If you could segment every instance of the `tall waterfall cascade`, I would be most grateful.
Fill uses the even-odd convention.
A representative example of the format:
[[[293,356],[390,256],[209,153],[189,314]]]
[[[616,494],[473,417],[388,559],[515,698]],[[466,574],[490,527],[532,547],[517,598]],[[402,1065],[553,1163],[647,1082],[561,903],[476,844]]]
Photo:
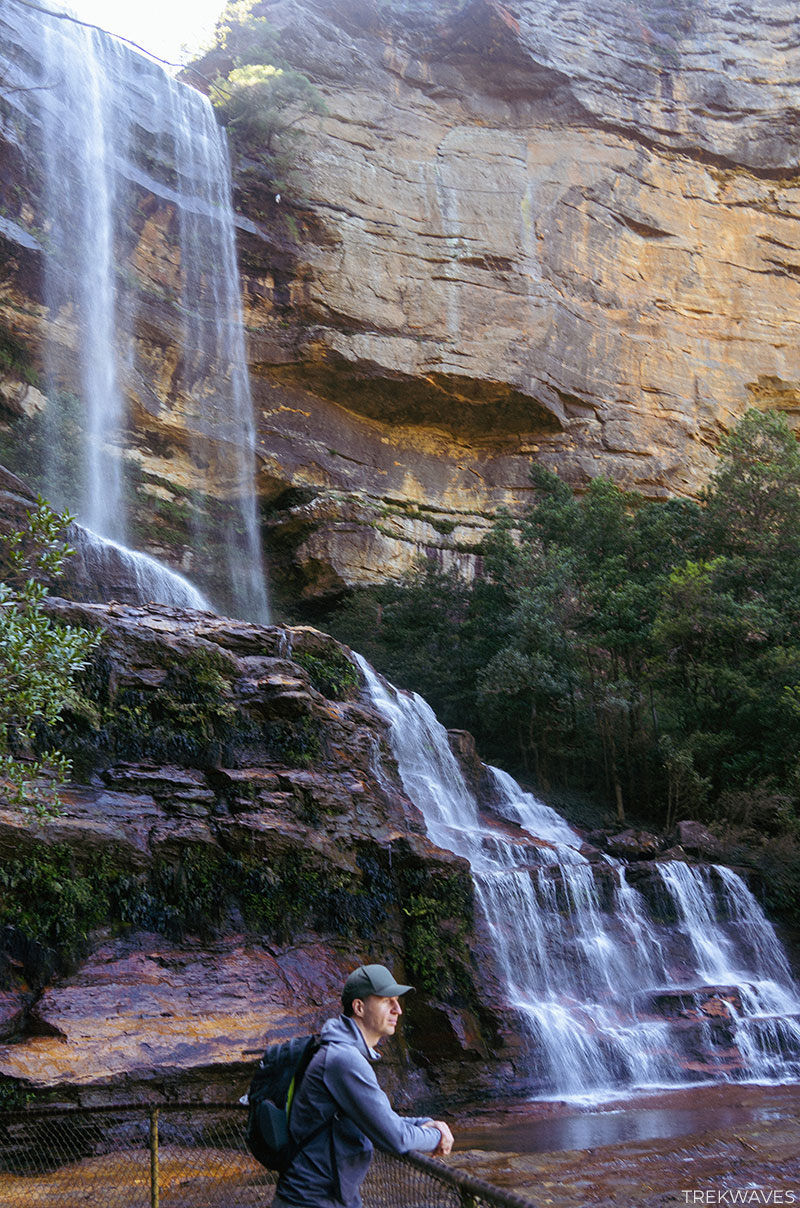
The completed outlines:
[[[389,724],[391,743],[406,793],[422,811],[431,840],[470,861],[477,905],[491,940],[498,973],[526,1048],[531,1088],[544,1095],[579,1096],[708,1080],[794,1081],[800,1077],[800,999],[783,949],[756,899],[739,876],[726,867],[690,865],[680,860],[651,861],[635,884],[632,870],[608,856],[586,857],[580,836],[554,811],[526,793],[505,773],[488,768],[493,784],[491,815],[481,808],[448,744],[447,734],[424,699],[392,688],[359,659],[371,701]]]
[[[251,620],[269,620],[254,487],[255,431],[246,359],[227,146],[207,98],[118,40],[76,22],[47,15],[9,0],[1,14],[3,94],[12,116],[41,158],[45,305],[51,329],[61,334],[48,342],[43,358],[50,399],[44,473],[45,494],[73,511],[98,547],[112,541],[111,561],[122,559],[131,540],[131,499],[142,460],[125,435],[142,420],[129,414],[130,400],[159,418],[160,428],[188,447],[191,480],[180,484],[193,505],[193,547],[200,551],[211,534],[228,560],[231,608]],[[151,209],[160,209],[169,225],[162,289],[137,273],[137,234]],[[142,585],[160,603],[186,599],[185,581],[174,583],[170,570],[149,558]],[[161,307],[171,346],[179,348],[179,364],[169,350],[150,347],[142,336],[143,290],[150,306]],[[69,447],[75,433],[52,400],[66,387],[80,398],[80,456]],[[224,519],[206,519],[208,500],[225,500]],[[135,580],[146,555],[135,555],[130,578]],[[157,393],[154,383],[169,379],[170,390]]]

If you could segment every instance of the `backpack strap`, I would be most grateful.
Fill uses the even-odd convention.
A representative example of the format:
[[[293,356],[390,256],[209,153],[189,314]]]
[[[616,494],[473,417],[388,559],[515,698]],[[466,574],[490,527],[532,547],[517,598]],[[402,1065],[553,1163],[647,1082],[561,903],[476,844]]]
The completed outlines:
[[[338,1169],[336,1162],[333,1140],[333,1125],[339,1117],[339,1112],[338,1108],[331,1116],[325,1119],[299,1142],[292,1141],[290,1117],[291,1109],[295,1093],[299,1086],[311,1061],[322,1046],[316,1034],[313,1039],[315,1043],[309,1046],[301,1062],[292,1078],[287,1094],[286,1105],[287,1128],[290,1140],[290,1151],[287,1168],[291,1165],[302,1150],[321,1134],[330,1126],[331,1159],[335,1175],[337,1189],[339,1185]]]
[[[333,1135],[333,1123],[338,1117],[338,1112],[323,1121],[300,1141],[291,1144],[290,1155],[287,1164],[287,1168],[291,1165],[302,1150],[321,1134],[327,1128],[331,1125],[331,1144]]]

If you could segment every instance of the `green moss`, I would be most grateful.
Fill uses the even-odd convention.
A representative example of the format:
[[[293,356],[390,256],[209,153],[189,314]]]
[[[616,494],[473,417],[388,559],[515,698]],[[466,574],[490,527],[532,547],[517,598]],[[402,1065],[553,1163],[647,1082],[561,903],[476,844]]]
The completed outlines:
[[[20,1080],[0,1075],[0,1111],[17,1111],[27,1108],[34,1099],[34,1095]]]
[[[360,680],[358,671],[342,651],[332,648],[331,650],[316,654],[304,651],[295,652],[292,656],[293,661],[305,669],[309,675],[314,688],[329,699],[337,701],[352,699],[358,694]]]
[[[321,757],[322,749],[322,742],[319,724],[313,718],[302,718],[296,721],[284,721],[267,723],[261,731],[262,748],[264,757],[270,761],[281,763],[288,767],[306,767]]]
[[[61,965],[68,966],[84,949],[89,932],[106,921],[111,909],[112,886],[119,877],[108,854],[98,857],[85,871],[76,864],[74,854],[68,846],[62,844],[38,850],[24,859],[6,860],[0,869],[0,885],[3,891],[0,901],[0,925],[10,928],[35,945],[59,954]],[[37,981],[36,968],[27,971]],[[34,964],[40,959],[33,953]]]
[[[203,768],[217,764],[234,743],[254,737],[255,726],[238,716],[230,697],[228,659],[212,650],[194,652],[167,666],[164,681],[156,688],[124,687],[114,694],[108,689],[116,671],[109,656],[101,647],[79,679],[77,700],[65,711],[65,724],[56,733],[57,742],[72,758],[76,776],[86,778],[92,769],[114,759],[146,759]],[[42,734],[42,742],[51,736]]]
[[[215,934],[222,923],[235,895],[236,885],[231,875],[231,859],[218,848],[198,845],[184,849],[176,859],[169,860],[162,858],[156,861],[146,877],[122,879],[117,883],[112,915],[117,923],[158,932],[174,940],[182,939],[188,933],[208,939]]]
[[[250,858],[233,863],[236,874],[237,893],[244,918],[250,928],[279,942],[286,942],[308,926],[319,932],[374,941],[376,934],[388,918],[393,892],[390,878],[374,857],[358,856],[360,875],[336,868],[314,851],[293,849],[274,867]]]
[[[0,870],[0,926],[23,960],[26,977],[33,987],[46,983],[54,974],[71,970],[86,951],[91,932],[101,927],[120,933],[132,928],[157,932],[176,942],[191,934],[207,940],[218,935],[237,917],[264,942],[285,943],[306,931],[374,944],[397,916],[398,901],[410,975],[418,986],[439,998],[469,999],[472,993],[468,939],[472,915],[471,883],[466,875],[425,866],[393,872],[385,852],[371,848],[357,855],[358,871],[339,868],[313,848],[293,847],[270,861],[249,853],[235,855],[213,845],[191,844],[170,858],[161,856],[145,871],[131,872],[111,850],[80,865],[69,846],[57,843],[23,859],[7,861]]]
[[[14,333],[4,326],[0,326],[0,374],[9,373],[18,374],[22,379],[30,384],[38,387],[40,382],[39,376],[33,365],[32,356],[30,350]]]
[[[440,870],[423,866],[403,873],[401,886],[404,891],[400,899],[406,954],[410,974],[419,988],[439,998],[469,996],[472,990],[468,941],[474,909],[472,883],[468,875],[460,872],[444,873]]]

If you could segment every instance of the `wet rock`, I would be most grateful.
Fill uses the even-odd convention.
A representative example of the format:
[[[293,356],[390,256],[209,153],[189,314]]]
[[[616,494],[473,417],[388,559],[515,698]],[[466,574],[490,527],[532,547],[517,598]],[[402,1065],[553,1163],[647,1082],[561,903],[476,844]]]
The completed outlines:
[[[276,954],[232,936],[217,945],[170,944],[162,937],[140,934],[101,946],[76,975],[47,990],[36,1005],[36,1032],[24,1043],[0,1049],[0,1064],[5,1075],[22,1079],[33,1088],[99,1085],[117,1088],[139,1078],[173,1083],[196,1070],[226,1098],[236,1098],[247,1086],[230,1080],[232,1070],[253,1064],[268,1042],[315,1029],[335,1008],[338,991],[347,970],[347,957],[336,957],[321,948],[308,947],[302,958],[279,950]]]
[[[347,972],[360,962],[383,958],[406,977],[421,961],[436,974],[436,1008],[427,1016],[447,1051],[439,1056],[422,1023],[416,1028],[417,1090],[458,1085],[458,1066],[466,1058],[474,1065],[470,1088],[490,1084],[492,1007],[478,1004],[472,982],[487,941],[474,935],[468,865],[427,840],[419,811],[405,796],[387,745],[385,724],[373,709],[350,697],[359,681],[347,650],[307,627],[280,630],[160,606],[86,605],[49,598],[50,615],[105,631],[84,685],[91,707],[68,715],[55,740],[78,752],[96,783],[68,786],[61,815],[35,826],[16,810],[0,807],[0,852],[6,864],[52,866],[50,877],[83,878],[79,899],[96,872],[113,915],[94,921],[84,938],[69,913],[70,946],[60,948],[52,938],[34,951],[13,928],[0,937],[0,952],[21,971],[0,1006],[0,1072],[34,1087],[136,1087],[197,1084],[223,1097],[251,1051],[263,1049],[268,1040],[309,1031],[337,1009],[339,988]],[[406,901],[423,903],[426,930],[415,938],[402,907]],[[165,760],[126,757],[130,745],[148,753],[170,749]],[[311,682],[330,681],[340,699],[328,699]]]
[[[605,848],[611,855],[631,860],[641,860],[651,858],[663,851],[664,844],[662,839],[647,831],[630,829],[609,837],[606,841]]]
[[[0,990],[0,1042],[11,1040],[20,1029],[25,1021],[27,1008],[30,996],[23,993],[4,990]]]
[[[469,787],[488,812],[492,813],[492,807],[498,804],[500,796],[493,777],[486,764],[482,762],[478,754],[474,737],[470,732],[463,730],[447,730],[448,742]]]
[[[691,855],[713,860],[722,856],[722,846],[712,833],[697,821],[686,820],[678,823],[676,828],[675,837],[677,846],[685,852]]]
[[[476,1061],[488,1057],[486,1043],[477,1020],[472,1013],[428,999],[420,1003],[414,1003],[409,1006],[409,1044],[420,1054],[428,1060],[437,1061],[469,1060]]]
[[[664,1018],[678,1018],[698,1022],[708,1019],[735,1021],[742,1013],[741,990],[734,986],[704,986],[692,990],[680,989],[666,989],[644,995],[636,995],[637,1007]]]

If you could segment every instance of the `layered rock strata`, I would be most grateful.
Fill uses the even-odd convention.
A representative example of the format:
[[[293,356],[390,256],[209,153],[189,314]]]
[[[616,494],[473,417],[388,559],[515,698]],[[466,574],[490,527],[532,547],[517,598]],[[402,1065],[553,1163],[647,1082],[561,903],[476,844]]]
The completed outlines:
[[[651,496],[694,495],[708,474],[719,437],[750,405],[781,408],[794,424],[800,405],[797,119],[800,102],[800,33],[789,0],[749,0],[732,8],[724,0],[476,1],[428,5],[405,1],[275,0],[257,5],[278,35],[282,55],[317,86],[329,110],[287,145],[297,164],[280,184],[260,161],[241,155],[236,163],[240,253],[259,430],[260,492],[270,516],[274,570],[293,597],[318,598],[400,573],[422,552],[469,572],[494,509],[524,507],[532,458],[556,470],[579,490],[600,473]],[[128,454],[140,467],[141,537],[152,552],[169,552],[192,484],[177,344],[175,206],[153,176],[139,185],[118,258],[137,288],[135,361],[125,372],[131,422]],[[20,128],[18,98],[9,95],[0,143],[2,190],[0,323],[40,361],[44,336],[69,344],[77,336],[66,314],[54,325],[42,306],[41,168],[30,132]],[[8,421],[40,403],[12,362],[3,395]],[[226,63],[209,59],[207,75]]]
[[[264,466],[271,478],[306,487],[315,499],[291,509],[293,521],[309,527],[292,554],[312,592],[378,577],[425,547],[447,564],[483,536],[481,517],[502,503],[518,510],[526,500],[530,460],[542,461],[579,490],[600,473],[652,497],[695,493],[711,468],[718,439],[750,405],[779,407],[795,422],[800,404],[800,363],[795,335],[798,301],[798,152],[793,130],[800,101],[800,36],[792,5],[750,3],[733,8],[719,0],[500,3],[490,0],[435,5],[281,1],[259,7],[279,33],[281,50],[323,92],[329,115],[309,126],[293,184],[279,199],[242,184],[242,206],[261,228],[243,241],[250,323],[263,334],[264,297],[289,326],[278,341],[253,332],[253,359],[262,416]],[[294,263],[281,264],[268,282],[252,273],[265,233],[282,252],[289,231],[299,231]]]
[[[56,738],[72,755],[80,782],[65,792],[61,815],[39,825],[10,807],[0,808],[0,847],[5,873],[0,950],[0,1085],[41,1093],[93,1102],[154,1092],[236,1099],[265,1043],[312,1030],[335,1012],[343,977],[358,963],[383,959],[420,985],[401,1042],[390,1047],[388,1081],[402,1095],[439,1093],[448,1081],[480,1094],[510,1058],[488,1059],[498,1040],[495,1012],[475,994],[475,969],[483,943],[473,932],[470,877],[465,862],[429,843],[419,814],[398,785],[380,717],[358,701],[358,674],[346,651],[313,629],[270,629],[162,608],[71,604],[53,599],[48,608],[59,619],[104,630],[103,643]]]

